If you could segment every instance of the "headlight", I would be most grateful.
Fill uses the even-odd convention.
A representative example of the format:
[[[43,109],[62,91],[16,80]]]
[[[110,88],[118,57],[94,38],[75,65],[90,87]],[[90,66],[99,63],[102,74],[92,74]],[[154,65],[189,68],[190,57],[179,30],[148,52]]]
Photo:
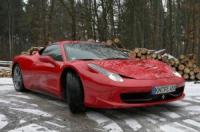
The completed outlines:
[[[117,82],[123,82],[124,81],[122,77],[119,75],[115,73],[113,73],[109,71],[108,71],[101,67],[97,65],[93,64],[88,64],[89,67],[94,70],[101,73],[106,76],[110,79]]]
[[[123,78],[119,75],[114,73],[110,73],[112,74],[108,74],[110,75],[108,76],[111,80],[119,82],[123,82]]]
[[[173,74],[178,77],[182,77],[181,74],[175,71],[174,70]]]

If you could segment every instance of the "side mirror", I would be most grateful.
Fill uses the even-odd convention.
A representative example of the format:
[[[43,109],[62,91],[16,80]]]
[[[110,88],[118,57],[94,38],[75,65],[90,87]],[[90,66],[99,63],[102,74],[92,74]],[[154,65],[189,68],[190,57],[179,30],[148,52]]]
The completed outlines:
[[[40,56],[39,60],[46,63],[50,63],[56,66],[58,64],[49,56]]]

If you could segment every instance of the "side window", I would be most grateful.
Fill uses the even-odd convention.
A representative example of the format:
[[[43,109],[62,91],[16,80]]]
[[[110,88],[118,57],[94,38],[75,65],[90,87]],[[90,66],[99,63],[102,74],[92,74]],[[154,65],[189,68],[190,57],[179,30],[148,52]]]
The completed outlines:
[[[51,56],[54,60],[59,61],[63,61],[62,55],[61,54],[60,46],[56,44],[52,44],[54,45],[47,46],[43,51],[41,54],[43,56]]]

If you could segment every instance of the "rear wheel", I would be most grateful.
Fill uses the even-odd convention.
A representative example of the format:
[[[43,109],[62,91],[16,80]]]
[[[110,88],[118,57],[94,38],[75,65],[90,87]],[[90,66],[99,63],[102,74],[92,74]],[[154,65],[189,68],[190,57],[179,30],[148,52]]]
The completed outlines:
[[[71,112],[74,113],[81,113],[85,111],[84,102],[84,94],[82,84],[80,79],[77,75],[72,72],[68,72],[66,76],[66,93],[65,93],[66,95],[68,104]]]
[[[15,65],[13,71],[13,81],[15,90],[20,92],[25,91],[23,80],[21,70],[19,66],[20,65]]]

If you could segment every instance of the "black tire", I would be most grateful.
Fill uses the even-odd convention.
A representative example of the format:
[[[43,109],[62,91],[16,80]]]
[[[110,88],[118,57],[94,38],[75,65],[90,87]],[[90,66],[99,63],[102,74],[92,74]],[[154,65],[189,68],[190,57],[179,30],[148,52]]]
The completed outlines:
[[[14,85],[15,90],[19,92],[24,92],[25,90],[24,83],[23,82],[22,73],[20,68],[18,64],[16,64],[13,69],[12,77]]]
[[[68,101],[69,108],[72,113],[81,113],[85,112],[84,99],[84,93],[81,81],[79,77],[75,74],[72,72],[68,72],[66,76],[66,94],[65,92],[67,99],[67,103]]]

